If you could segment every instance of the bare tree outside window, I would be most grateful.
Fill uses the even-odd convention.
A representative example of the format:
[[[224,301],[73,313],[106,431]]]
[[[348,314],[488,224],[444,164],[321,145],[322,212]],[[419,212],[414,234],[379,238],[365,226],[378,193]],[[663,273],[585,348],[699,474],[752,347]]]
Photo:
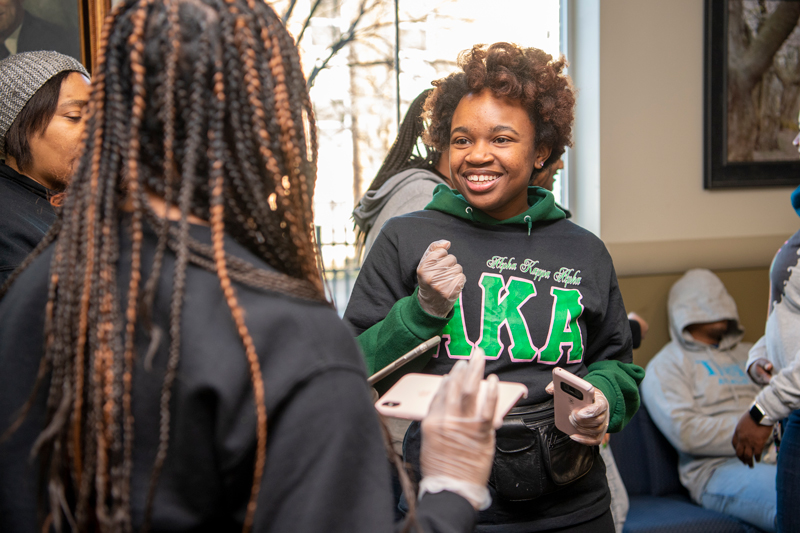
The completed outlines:
[[[297,41],[315,110],[319,134],[319,167],[315,198],[315,217],[324,263],[331,276],[355,267],[355,236],[351,213],[377,172],[397,133],[397,84],[395,72],[395,56],[400,58],[400,112],[404,115],[409,104],[434,81],[456,70],[457,53],[476,44],[506,40],[526,46],[537,46],[556,56],[559,50],[559,0],[507,0],[487,11],[485,0],[399,0],[400,47],[395,55],[395,0],[279,0],[273,3]],[[342,309],[349,290],[338,291],[334,286],[332,291],[338,307]]]
[[[727,161],[733,162],[796,160],[797,153],[791,142],[797,132],[798,113],[800,109],[800,14],[800,2],[765,0],[728,0],[728,28]]]

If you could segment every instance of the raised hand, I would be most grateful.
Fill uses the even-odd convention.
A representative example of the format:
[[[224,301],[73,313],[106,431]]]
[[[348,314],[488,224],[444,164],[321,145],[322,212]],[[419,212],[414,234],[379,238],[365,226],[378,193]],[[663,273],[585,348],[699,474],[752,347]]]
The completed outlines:
[[[418,294],[418,299],[423,310],[428,313],[435,316],[444,317],[450,312],[466,281],[462,267],[458,264],[455,256],[448,253],[450,242],[446,240],[440,240],[431,243],[423,255],[417,268],[417,275],[419,287]]]

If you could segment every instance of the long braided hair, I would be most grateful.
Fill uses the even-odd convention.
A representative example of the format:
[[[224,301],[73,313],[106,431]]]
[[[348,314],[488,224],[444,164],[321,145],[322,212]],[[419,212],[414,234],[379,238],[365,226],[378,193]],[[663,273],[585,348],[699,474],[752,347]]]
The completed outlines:
[[[424,103],[434,89],[427,89],[418,95],[410,105],[399,129],[398,134],[393,144],[374,179],[367,190],[377,190],[390,178],[401,171],[412,168],[423,168],[431,170],[435,168],[441,153],[432,147],[421,142],[421,138],[426,128],[423,118]],[[421,144],[424,154],[420,149]]]
[[[251,528],[266,457],[267,415],[260,363],[232,282],[316,301],[325,301],[314,240],[311,203],[316,172],[317,140],[312,109],[294,42],[271,7],[260,0],[127,0],[116,7],[104,26],[84,137],[84,152],[64,201],[62,217],[4,288],[49,245],[54,244],[45,321],[45,352],[36,386],[47,385],[47,425],[33,445],[42,460],[50,507],[48,520],[59,530],[65,520],[73,530],[132,531],[130,497],[134,425],[130,399],[137,327],[150,330],[152,354],[160,336],[150,323],[149,312],[167,248],[176,256],[171,302],[168,361],[161,396],[159,445],[147,498],[144,529],[148,528],[156,486],[169,446],[171,390],[180,358],[181,322],[187,265],[191,263],[216,273],[245,350],[253,385],[257,420],[257,452],[244,532]],[[121,254],[118,227],[123,223],[131,233],[131,277],[123,299],[117,285],[117,261]],[[226,233],[274,268],[268,271],[227,254],[222,243]],[[144,223],[152,226],[157,234],[156,252],[147,279],[143,279],[142,248]],[[212,245],[201,244],[189,236],[190,216],[210,222]],[[154,211],[148,198],[155,195],[180,213],[177,224],[171,224]],[[36,392],[11,430],[18,427]]]
[[[388,179],[402,171],[413,168],[426,169],[434,173],[442,153],[431,146],[422,142],[422,137],[427,127],[423,119],[424,103],[434,89],[427,89],[418,95],[410,105],[401,124],[396,138],[385,158],[380,168],[367,190],[372,191],[378,190]],[[356,222],[356,237],[357,257],[361,257],[368,233]]]

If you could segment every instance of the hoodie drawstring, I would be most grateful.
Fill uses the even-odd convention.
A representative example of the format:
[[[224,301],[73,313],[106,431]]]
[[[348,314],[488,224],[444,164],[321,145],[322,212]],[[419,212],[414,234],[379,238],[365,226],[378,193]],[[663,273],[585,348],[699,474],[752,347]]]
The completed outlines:
[[[527,223],[528,231],[528,236],[530,236],[532,228],[532,218],[530,215],[526,215],[523,220]],[[472,206],[465,207],[465,213],[469,214],[471,221],[475,222]]]

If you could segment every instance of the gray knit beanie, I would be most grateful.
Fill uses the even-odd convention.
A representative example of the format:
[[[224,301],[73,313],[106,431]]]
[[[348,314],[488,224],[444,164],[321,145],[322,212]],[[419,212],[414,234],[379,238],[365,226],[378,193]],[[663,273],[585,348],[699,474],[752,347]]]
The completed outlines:
[[[68,71],[76,71],[90,78],[89,74],[79,61],[69,56],[52,51],[33,51],[11,55],[0,62],[0,160],[5,158],[6,135],[14,121],[32,96],[50,79],[61,72]]]

